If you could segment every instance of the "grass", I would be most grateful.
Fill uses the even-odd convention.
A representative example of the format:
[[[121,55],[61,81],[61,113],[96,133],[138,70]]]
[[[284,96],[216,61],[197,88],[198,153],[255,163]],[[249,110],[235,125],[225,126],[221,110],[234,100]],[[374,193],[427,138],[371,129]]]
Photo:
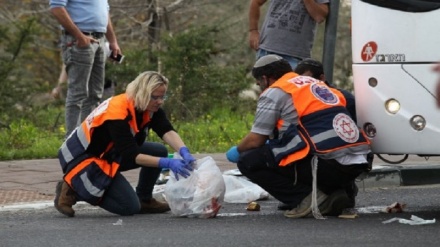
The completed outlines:
[[[62,143],[62,138],[60,133],[50,132],[44,129],[36,127],[33,123],[25,120],[20,120],[9,125],[9,128],[4,128],[0,130],[0,160],[28,159],[52,158],[56,157],[57,151]]]
[[[58,116],[62,110],[61,108],[53,108],[49,109],[45,109],[45,113],[38,116],[38,120],[17,120],[5,128],[0,128],[0,160],[34,159],[51,158],[56,158],[58,149],[62,144],[64,136],[64,128],[62,122],[53,123],[55,116]],[[174,127],[187,145],[192,153],[213,153],[226,152],[232,145],[236,145],[250,130],[254,116],[252,111],[241,113],[232,112],[228,109],[218,109],[207,114],[192,122],[186,122],[172,121]],[[162,142],[154,133],[150,133],[148,141]],[[175,152],[169,148],[170,152]],[[50,121],[45,124],[44,121]]]
[[[249,131],[254,117],[252,112],[242,114],[234,113],[225,109],[221,109],[205,115],[196,121],[191,123],[185,122],[172,122],[175,128],[185,143],[193,153],[211,153],[226,152],[232,145],[236,145]],[[154,133],[150,134],[149,140],[153,141],[162,142]]]

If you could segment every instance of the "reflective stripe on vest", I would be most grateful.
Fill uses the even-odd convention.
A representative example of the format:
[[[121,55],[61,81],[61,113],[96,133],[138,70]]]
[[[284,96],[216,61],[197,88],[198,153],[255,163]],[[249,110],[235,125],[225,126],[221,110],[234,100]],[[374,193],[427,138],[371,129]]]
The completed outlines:
[[[350,116],[345,107],[335,107],[328,109],[322,110],[308,115],[301,118],[300,125],[300,130],[310,141],[312,152],[319,157],[327,159],[333,159],[351,153],[368,153],[370,149],[369,141],[361,130],[357,126]],[[319,117],[319,121],[315,120]]]
[[[275,139],[269,140],[269,145],[272,151],[274,156],[275,162],[281,166],[285,166],[285,165],[289,164],[292,159],[298,160],[303,158],[309,153],[310,147],[301,133],[298,132],[296,125],[292,124],[288,128],[283,135],[282,139]],[[288,155],[290,158],[288,161],[286,158]],[[290,155],[294,153],[296,155]]]
[[[284,166],[301,159],[310,153],[315,154],[322,158],[331,159],[355,152],[368,152],[370,143],[363,133],[356,125],[349,115],[345,107],[346,103],[342,94],[337,90],[329,87],[323,82],[307,76],[299,76],[294,73],[288,73],[272,84],[271,87],[281,89],[287,93],[291,94],[293,103],[298,113],[299,119],[298,125],[289,126],[283,135],[282,140],[276,145],[270,144],[276,160],[285,155],[278,164]]]
[[[92,157],[84,160],[79,163],[70,171],[64,176],[64,180],[73,188],[78,196],[83,200],[93,205],[97,205],[102,197],[106,189],[111,183],[112,179],[116,174],[119,167],[118,163],[114,162],[110,164],[105,160],[94,157]]]
[[[77,156],[78,157],[83,154],[89,145],[90,142],[87,139],[83,129],[81,125],[73,131],[71,135],[66,140],[62,145],[58,152],[58,157],[64,173],[67,171],[67,164],[74,160]]]

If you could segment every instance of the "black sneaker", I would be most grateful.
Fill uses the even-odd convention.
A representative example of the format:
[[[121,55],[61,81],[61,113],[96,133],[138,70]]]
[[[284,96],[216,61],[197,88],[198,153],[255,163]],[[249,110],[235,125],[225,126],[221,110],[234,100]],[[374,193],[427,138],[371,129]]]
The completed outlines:
[[[354,208],[355,206],[355,199],[357,195],[359,190],[357,185],[356,184],[354,180],[350,185],[345,188],[346,193],[350,200],[350,206],[349,204],[348,208]]]
[[[342,213],[344,209],[349,208],[352,204],[353,203],[347,195],[347,193],[343,190],[337,190],[328,196],[326,200],[320,205],[319,204],[319,209],[322,215],[325,216],[338,216]]]
[[[171,210],[169,206],[168,203],[164,202],[160,202],[153,198],[149,199],[151,200],[145,201],[141,201],[141,207],[140,214],[147,214],[164,213]]]

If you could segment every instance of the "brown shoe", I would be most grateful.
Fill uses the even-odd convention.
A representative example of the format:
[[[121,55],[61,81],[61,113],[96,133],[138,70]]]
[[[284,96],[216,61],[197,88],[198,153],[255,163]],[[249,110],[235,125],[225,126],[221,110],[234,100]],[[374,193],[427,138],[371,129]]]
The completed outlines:
[[[75,193],[66,182],[62,181],[59,181],[56,186],[56,194],[55,198],[54,203],[55,208],[61,213],[67,216],[72,217],[74,216],[75,212],[72,207],[72,206],[76,204],[76,200]]]
[[[170,210],[169,204],[165,202],[165,203],[157,201],[157,200],[153,198],[148,201],[141,201],[141,207],[140,214],[147,214],[162,213],[166,212]]]
[[[322,215],[327,216],[338,216],[342,213],[344,209],[349,208],[352,204],[352,202],[345,191],[346,190],[337,190],[328,196],[326,200],[320,205],[319,204],[319,209]]]

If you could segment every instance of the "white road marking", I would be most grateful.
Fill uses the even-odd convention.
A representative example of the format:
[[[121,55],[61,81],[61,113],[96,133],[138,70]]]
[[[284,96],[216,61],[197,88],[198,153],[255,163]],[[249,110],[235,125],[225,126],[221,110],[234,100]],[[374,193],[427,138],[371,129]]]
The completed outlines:
[[[7,205],[0,205],[0,211],[12,211],[25,210],[38,209],[42,209],[49,208],[54,206],[54,202],[52,201],[36,201],[38,202],[26,203],[19,203]],[[78,204],[86,204],[87,206],[87,203],[83,202],[78,202]]]

